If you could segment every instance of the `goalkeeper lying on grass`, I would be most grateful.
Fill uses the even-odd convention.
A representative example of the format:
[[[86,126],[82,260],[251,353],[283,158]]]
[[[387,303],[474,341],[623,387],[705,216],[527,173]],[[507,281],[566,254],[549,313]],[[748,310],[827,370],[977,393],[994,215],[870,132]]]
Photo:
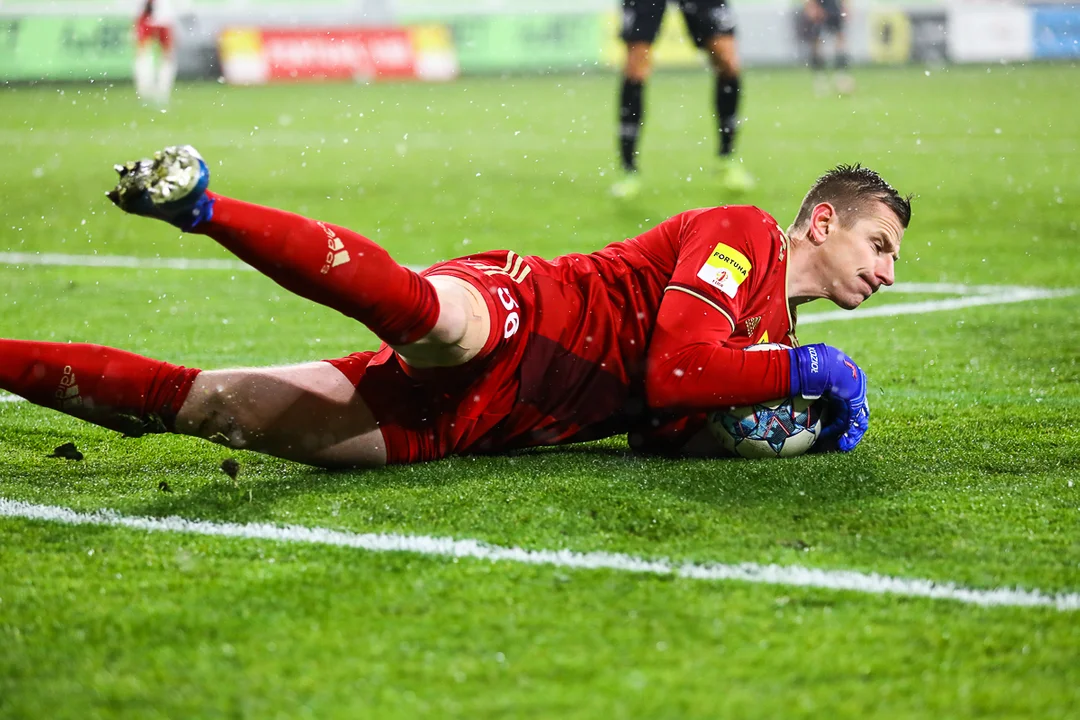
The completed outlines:
[[[839,166],[815,181],[786,234],[768,213],[751,206],[713,207],[680,213],[635,238],[619,241],[591,254],[569,254],[550,260],[499,250],[446,261],[418,274],[401,266],[374,242],[345,228],[210,193],[208,168],[193,147],[174,147],[117,168],[121,179],[108,196],[123,210],[172,223],[185,231],[207,235],[288,290],[363,323],[384,342],[379,349],[288,367],[200,371],[93,344],[0,340],[0,387],[36,403],[133,436],[172,431],[318,466],[369,467],[580,441],[627,433],[632,448],[648,452],[721,451],[705,430],[707,411],[788,396],[825,397],[829,418],[820,440],[825,449],[853,450],[869,427],[865,374],[842,351],[826,345],[797,346],[794,306],[822,297],[851,310],[894,278],[894,265],[910,214],[910,203],[874,172],[858,166]],[[789,347],[747,354],[744,347],[774,341]]]

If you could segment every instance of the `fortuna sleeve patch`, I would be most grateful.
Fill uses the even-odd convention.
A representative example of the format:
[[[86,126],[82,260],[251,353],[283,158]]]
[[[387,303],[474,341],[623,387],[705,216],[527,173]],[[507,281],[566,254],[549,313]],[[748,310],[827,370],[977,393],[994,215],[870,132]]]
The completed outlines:
[[[697,277],[715,287],[728,296],[734,298],[739,287],[746,279],[751,269],[751,265],[746,256],[729,246],[721,243],[714,248],[706,262],[697,273]]]

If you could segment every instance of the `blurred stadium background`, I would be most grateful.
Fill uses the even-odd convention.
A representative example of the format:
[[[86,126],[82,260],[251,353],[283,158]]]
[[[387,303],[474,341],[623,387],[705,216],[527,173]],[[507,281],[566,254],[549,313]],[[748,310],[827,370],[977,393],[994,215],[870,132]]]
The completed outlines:
[[[616,3],[605,0],[487,0],[469,3],[451,0],[173,0],[179,18],[177,43],[181,78],[216,80],[233,55],[265,52],[255,37],[229,37],[229,29],[385,27],[435,24],[448,32],[417,39],[417,52],[450,50],[464,75],[521,71],[594,71],[610,68],[619,62],[621,47],[616,35],[620,14]],[[848,24],[850,54],[855,63],[1015,62],[1078,57],[1078,9],[1071,2],[1034,3],[915,0],[892,2],[863,1],[850,3]],[[140,3],[132,0],[3,0],[0,4],[0,80],[118,80],[130,77],[133,53],[131,23]],[[741,55],[748,67],[801,65],[804,51],[797,36],[801,4],[772,0],[741,0],[731,4],[737,14]],[[681,20],[673,13],[656,50],[657,65],[671,67],[699,65],[703,62],[687,41]],[[307,38],[309,52],[319,52],[318,33]],[[300,68],[282,68],[284,74]]]
[[[104,198],[114,163],[189,141],[207,157],[216,190],[343,224],[384,243],[401,262],[422,265],[484,248],[552,255],[601,247],[692,206],[749,201],[788,222],[813,177],[837,162],[863,161],[916,198],[896,286],[851,315],[812,306],[799,316],[802,342],[828,342],[852,354],[868,370],[875,419],[863,447],[849,457],[810,456],[780,463],[645,459],[630,454],[622,437],[573,449],[459,459],[369,473],[328,473],[184,438],[127,439],[0,394],[0,717],[1075,717],[1080,706],[1080,9],[1070,3],[854,2],[848,22],[857,92],[845,97],[816,95],[797,35],[799,5],[765,0],[732,0],[747,66],[740,151],[759,183],[745,196],[726,196],[711,176],[715,130],[701,57],[690,49],[678,14],[669,13],[655,59],[662,71],[649,86],[642,151],[644,190],[632,203],[607,195],[616,161],[617,0],[175,0],[180,80],[166,109],[141,104],[133,92],[133,2],[0,0],[0,336],[103,343],[201,368],[311,361],[374,346],[375,338],[357,324],[290,296],[201,237],[120,213]],[[753,584],[84,524],[87,519],[171,517],[391,534],[391,543],[431,535],[534,550],[622,553],[699,567],[777,566],[786,580]],[[50,458],[53,448],[72,441],[86,457],[81,463]],[[79,511],[84,525],[30,519]],[[813,587],[801,569],[826,572],[826,587]],[[923,593],[883,592],[924,578]],[[230,478],[218,469],[234,456],[242,467]]]

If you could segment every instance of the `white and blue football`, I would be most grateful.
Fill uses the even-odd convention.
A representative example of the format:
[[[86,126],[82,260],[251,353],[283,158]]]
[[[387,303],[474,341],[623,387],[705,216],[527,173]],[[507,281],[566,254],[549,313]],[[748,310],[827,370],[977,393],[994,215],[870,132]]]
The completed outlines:
[[[796,397],[787,398],[710,413],[707,423],[711,432],[727,450],[745,458],[790,457],[801,455],[808,451],[816,441],[822,428],[821,402]]]
[[[709,413],[708,426],[712,434],[728,451],[747,458],[790,457],[801,455],[808,451],[817,440],[822,428],[822,410],[824,403],[820,400],[808,400],[801,397],[794,397],[775,400]],[[766,351],[787,348],[779,343],[751,345],[746,351]]]

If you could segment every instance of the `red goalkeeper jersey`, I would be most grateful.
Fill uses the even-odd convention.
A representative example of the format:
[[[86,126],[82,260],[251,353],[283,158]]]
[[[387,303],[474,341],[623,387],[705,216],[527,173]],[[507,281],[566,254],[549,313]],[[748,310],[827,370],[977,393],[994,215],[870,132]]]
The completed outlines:
[[[480,288],[488,303],[494,328],[480,359],[460,368],[419,371],[401,366],[389,348],[364,356],[358,388],[379,418],[393,462],[415,461],[464,452],[493,452],[530,446],[577,442],[629,432],[632,446],[647,450],[674,450],[702,425],[706,410],[781,397],[789,392],[788,353],[743,353],[745,346],[767,342],[796,344],[786,292],[787,239],[771,216],[752,206],[728,206],[682,212],[637,237],[612,244],[592,254],[568,254],[549,260],[499,250],[440,263],[424,274],[460,276]]]

